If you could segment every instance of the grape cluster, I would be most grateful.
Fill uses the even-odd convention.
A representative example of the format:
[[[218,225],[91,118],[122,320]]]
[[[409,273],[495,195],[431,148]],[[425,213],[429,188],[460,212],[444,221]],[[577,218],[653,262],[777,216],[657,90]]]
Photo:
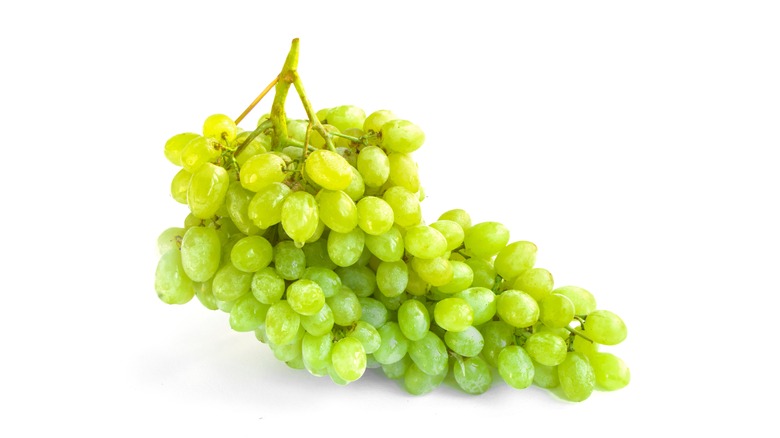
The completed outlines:
[[[510,241],[510,231],[500,222],[473,223],[467,211],[450,209],[429,225],[422,220],[421,201],[424,197],[413,152],[424,144],[424,132],[416,125],[382,109],[367,116],[362,109],[347,105],[319,111],[316,115],[334,141],[332,149],[307,120],[285,120],[288,139],[283,146],[273,146],[274,128],[265,115],[254,133],[242,132],[228,116],[214,115],[205,120],[202,135],[190,133],[175,134],[165,145],[165,157],[182,169],[172,178],[171,196],[190,208],[183,227],[167,228],[158,238],[159,260],[155,281],[157,295],[167,304],[185,304],[195,297],[208,309],[229,313],[229,325],[238,332],[251,332],[288,366],[344,384],[360,379],[367,368],[380,368],[388,378],[400,379],[408,392],[419,396],[436,388],[450,372],[459,388],[472,395],[488,391],[496,374],[511,386],[520,390],[533,384],[548,389],[559,388],[568,400],[583,401],[598,387],[609,391],[624,387],[630,381],[629,369],[618,356],[597,350],[599,345],[616,345],[626,338],[626,325],[611,311],[597,309],[593,294],[576,286],[554,287],[551,272],[535,266],[537,246],[527,241]]]

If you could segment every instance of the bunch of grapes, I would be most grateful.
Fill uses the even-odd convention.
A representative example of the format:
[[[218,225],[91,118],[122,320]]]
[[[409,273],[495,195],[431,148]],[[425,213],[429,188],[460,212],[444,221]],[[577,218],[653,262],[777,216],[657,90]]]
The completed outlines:
[[[345,105],[313,113],[289,57],[278,83],[272,113],[261,118],[255,131],[242,131],[230,117],[219,114],[207,117],[201,133],[176,134],[165,143],[165,157],[181,168],[172,179],[171,196],[190,209],[183,226],[166,229],[158,238],[159,259],[154,284],[159,298],[167,304],[184,304],[196,297],[206,309],[228,312],[231,329],[252,333],[286,364],[344,385],[359,379],[368,367],[380,369],[388,378],[401,380],[408,393],[419,395],[432,391],[451,373],[456,385],[468,394],[482,394],[490,388],[496,375],[518,390],[534,385],[559,391],[568,400],[583,401],[597,388],[614,391],[627,385],[631,376],[625,363],[612,353],[599,351],[599,345],[616,345],[625,339],[628,330],[617,314],[597,308],[594,295],[579,286],[554,287],[551,272],[535,266],[537,247],[529,241],[510,241],[510,231],[500,222],[473,223],[468,213],[460,208],[447,211],[431,224],[424,223],[420,204],[424,197],[413,152],[422,146],[426,137],[418,126],[383,109],[367,115],[361,108]],[[290,84],[295,84],[310,117],[306,120],[286,120],[282,105]]]

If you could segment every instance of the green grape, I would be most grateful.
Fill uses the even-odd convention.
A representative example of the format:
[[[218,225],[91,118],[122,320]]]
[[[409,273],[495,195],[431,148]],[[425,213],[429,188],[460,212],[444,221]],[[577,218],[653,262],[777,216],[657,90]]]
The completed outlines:
[[[212,283],[207,281],[208,282],[197,283],[193,283],[194,288],[196,296],[203,306],[210,310],[217,310],[218,308],[217,301],[213,294]]]
[[[534,266],[536,259],[537,248],[535,244],[525,241],[518,241],[505,246],[496,256],[494,262],[494,266],[498,274],[508,281],[511,281]]]
[[[262,229],[267,229],[281,221],[282,209],[285,200],[292,190],[286,185],[281,183],[272,183],[258,191],[249,203],[247,212],[249,217],[256,226]]]
[[[595,373],[589,362],[588,358],[584,354],[576,352],[569,352],[563,362],[558,367],[558,376],[560,381],[560,385],[566,398],[572,401],[578,402],[583,401],[589,397],[593,391],[595,386]]]
[[[260,302],[266,304],[273,304],[281,299],[285,291],[285,281],[276,271],[273,267],[264,267],[253,274],[250,288],[255,298]]]
[[[359,340],[363,346],[366,354],[372,354],[381,346],[381,338],[376,328],[372,325],[363,321],[359,321],[355,323],[354,328],[349,332],[348,336],[353,337]]]
[[[326,142],[325,138],[320,134],[318,130],[314,129],[310,130],[309,144],[317,149],[321,149],[325,148]],[[337,133],[341,132],[334,126],[323,122],[323,127],[326,132],[330,133],[334,132]]]
[[[628,385],[630,381],[630,370],[622,359],[610,353],[596,353],[588,357],[590,364],[594,371],[596,383],[600,388],[610,391],[620,389]]]
[[[451,281],[438,287],[439,291],[446,294],[451,294],[462,291],[470,287],[473,281],[473,272],[469,266],[466,263],[458,261],[450,261],[450,265],[452,266],[453,277]]]
[[[306,133],[309,125],[307,120],[293,119],[288,119],[287,121],[288,137],[303,143],[306,138]]]
[[[191,227],[185,232],[181,242],[181,261],[184,271],[189,278],[197,282],[204,282],[213,277],[220,265],[221,245],[217,231],[212,228],[202,227]]]
[[[184,228],[178,227],[170,227],[161,233],[158,237],[157,242],[158,254],[162,255],[172,249],[176,249],[179,250],[185,230]]]
[[[357,296],[348,288],[343,286],[335,295],[326,299],[326,303],[332,310],[335,324],[346,327],[361,319],[362,313],[362,308]]]
[[[229,314],[231,311],[235,303],[235,301],[226,301],[218,300],[215,296],[215,300],[218,308],[221,311]],[[213,286],[212,288],[212,293],[213,291]]]
[[[457,360],[453,368],[453,376],[458,386],[466,393],[477,395],[485,392],[492,386],[492,373],[486,361],[479,357],[470,357],[463,360]]]
[[[606,345],[616,345],[623,341],[627,335],[627,329],[625,324],[621,318],[613,312],[606,310],[594,310],[587,315],[584,325],[584,332],[590,339],[599,344]]]
[[[590,358],[593,354],[597,353],[600,345],[596,343],[581,336],[573,336],[573,340],[571,342],[571,346],[573,350],[584,354]]]
[[[471,326],[460,332],[453,332],[449,331],[445,333],[444,340],[447,346],[454,352],[461,356],[472,357],[477,356],[482,350],[484,346],[484,338],[480,331],[475,327]]]
[[[446,372],[436,375],[430,375],[423,372],[416,364],[411,363],[408,367],[404,375],[404,389],[409,393],[413,395],[422,395],[430,392],[437,388],[443,381],[446,376]]]
[[[302,278],[313,281],[319,285],[325,297],[328,298],[336,294],[341,289],[342,281],[337,273],[330,269],[315,266],[313,267],[307,267],[303,273]]]
[[[238,239],[247,236],[239,230],[234,223],[228,216],[222,216],[215,222],[215,226],[218,228],[219,232],[225,233],[230,239]]]
[[[229,178],[226,170],[223,168],[210,163],[206,163],[193,173],[187,195],[188,204],[193,215],[202,219],[208,219],[214,216],[217,211],[224,202],[229,184]]]
[[[350,185],[352,178],[352,166],[342,157],[336,153],[328,150],[320,149],[310,153],[305,162],[305,170],[306,174],[310,179],[323,188],[334,191],[347,189]]]
[[[472,286],[486,288],[492,290],[496,282],[496,276],[497,274],[492,264],[488,261],[477,258],[470,258],[465,260],[465,263],[472,268],[473,276]]]
[[[378,328],[385,324],[389,319],[389,312],[382,302],[371,297],[359,297],[358,299],[361,306],[361,316],[360,320],[371,324],[373,327]]]
[[[369,267],[356,264],[351,266],[339,268],[335,271],[340,278],[342,284],[350,289],[359,297],[367,297],[372,295],[376,289],[377,284],[375,273]]]
[[[244,146],[240,153],[233,155],[236,161],[240,167],[243,167],[249,158],[258,155],[263,154],[271,150],[272,150],[272,142],[269,136],[261,134],[257,136],[248,144]],[[241,133],[236,137],[235,144],[238,145],[242,145],[251,134],[251,132],[247,131]]]
[[[313,335],[309,333],[305,333],[302,340],[301,351],[305,367],[312,374],[318,376],[325,375],[317,371],[327,369],[331,362],[331,356],[333,345],[333,333],[329,331],[321,335]]]
[[[383,198],[390,206],[393,211],[395,223],[402,227],[409,227],[417,225],[421,222],[422,218],[420,203],[415,194],[404,188],[399,186],[395,186],[390,188],[384,193]]]
[[[354,265],[362,255],[365,244],[365,234],[360,228],[356,227],[351,231],[347,233],[340,233],[335,231],[331,231],[328,236],[327,245],[328,254],[331,260],[338,266],[344,267]]]
[[[553,278],[551,273],[545,269],[541,268],[533,268],[525,271],[517,277],[513,284],[513,289],[520,290],[527,293],[540,303],[545,298],[550,295],[553,289]]]
[[[182,150],[180,157],[182,167],[189,172],[194,173],[200,169],[204,165],[214,160],[220,156],[220,152],[216,144],[213,140],[198,136],[190,141]]]
[[[567,345],[564,339],[552,333],[533,333],[526,341],[523,347],[533,360],[543,365],[550,366],[555,366],[560,364],[565,359],[567,351]]]
[[[409,345],[409,340],[403,334],[397,322],[389,321],[377,329],[381,338],[381,343],[379,348],[373,353],[374,359],[382,365],[386,365],[394,363],[402,359],[407,353]]]
[[[253,156],[247,160],[240,170],[240,179],[241,183],[244,188],[253,192],[257,192],[261,189],[275,182],[281,183],[285,180],[286,176],[285,170],[286,164],[283,158],[273,153],[264,153]]]
[[[178,166],[182,166],[181,157],[182,149],[192,140],[200,136],[194,133],[181,133],[173,136],[166,141],[164,148],[164,155],[171,163]]]
[[[536,301],[529,295],[523,292],[515,290],[507,290],[500,294],[497,301],[497,313],[501,319],[516,328],[523,328],[530,327],[538,321],[539,313],[539,307]]]
[[[447,220],[455,222],[460,225],[464,232],[469,229],[472,225],[472,221],[470,216],[465,210],[461,209],[453,209],[446,212],[439,216],[438,221]]]
[[[574,286],[564,286],[555,289],[551,292],[554,294],[558,294],[563,295],[570,299],[574,305],[575,311],[575,315],[583,316],[587,315],[596,309],[596,301],[594,296],[588,291],[580,287]]]
[[[267,344],[268,342],[266,333],[265,328],[265,324],[262,324],[254,331],[256,339],[262,343]]]
[[[286,300],[281,300],[271,305],[267,312],[265,321],[266,335],[270,343],[281,345],[292,342],[297,334],[300,326],[300,318],[299,314],[295,312]]]
[[[230,315],[229,322],[232,329],[240,332],[255,331],[260,325],[265,323],[266,314],[270,306],[262,303],[255,299],[252,294],[247,294],[237,299],[231,310]]]
[[[233,301],[250,292],[253,275],[254,274],[240,271],[229,262],[220,267],[214,276],[212,287],[213,293],[216,299],[222,301]]]
[[[317,194],[316,199],[319,211],[319,217],[329,229],[342,233],[348,233],[358,225],[358,210],[354,201],[344,191],[332,191],[324,189]]]
[[[287,301],[296,313],[303,315],[313,315],[319,312],[325,304],[325,296],[318,284],[311,280],[301,279],[290,284],[287,289],[286,293]]]
[[[372,196],[366,196],[358,201],[357,206],[357,210],[358,226],[369,235],[381,235],[387,232],[392,228],[394,221],[394,213],[392,207],[384,200],[380,198]]]
[[[296,280],[302,277],[306,267],[306,259],[303,250],[290,241],[282,241],[277,244],[274,250],[274,264],[277,272],[284,280]]]
[[[575,311],[574,305],[570,299],[563,295],[555,293],[553,293],[543,298],[539,303],[539,320],[546,326],[552,328],[561,328],[566,327],[570,324],[574,317]]]
[[[333,367],[338,376],[348,382],[354,381],[360,378],[366,370],[366,352],[360,340],[354,337],[345,337],[336,342],[333,346],[331,358]]]
[[[430,315],[424,304],[417,300],[411,299],[402,303],[397,312],[398,324],[404,336],[411,341],[418,341],[424,338],[429,331],[431,320]]]
[[[392,185],[404,187],[411,192],[418,192],[420,189],[420,182],[418,172],[418,166],[410,154],[400,153],[392,153],[387,156],[389,161],[389,175],[388,180]]]
[[[309,242],[302,248],[305,254],[306,264],[309,267],[317,267],[332,270],[337,266],[329,257],[327,250],[327,238],[321,238],[314,242]]]
[[[533,383],[534,373],[535,369],[530,356],[522,347],[515,345],[511,345],[506,347],[499,353],[497,361],[497,366],[499,373],[506,383],[516,389],[525,389]]]
[[[381,143],[382,147],[392,152],[410,153],[420,148],[424,142],[425,136],[423,132],[418,126],[411,122],[404,120],[397,119],[389,121],[382,125],[381,132]]]
[[[498,367],[498,357],[501,351],[506,347],[515,344],[515,329],[511,326],[502,321],[490,321],[482,325],[479,329],[483,336],[484,340],[484,346],[481,355],[492,367]]]
[[[368,187],[381,187],[388,179],[390,172],[390,164],[389,159],[383,150],[376,146],[367,146],[360,151],[357,158],[357,168],[364,180],[364,184]]]
[[[382,370],[386,377],[390,379],[399,379],[403,378],[405,373],[408,368],[412,363],[411,359],[408,355],[404,355],[403,358],[395,362],[388,364],[380,364]]]
[[[448,356],[447,349],[442,339],[432,332],[427,331],[420,340],[411,340],[408,349],[408,354],[416,365],[425,373],[431,375],[435,375],[446,374],[448,367]]]
[[[405,250],[402,233],[398,227],[393,225],[387,232],[377,235],[365,234],[365,244],[369,251],[380,260],[386,262],[392,262],[399,261],[403,258]]]
[[[284,362],[287,366],[293,369],[300,370],[306,369],[305,368],[305,366],[303,362],[302,357],[299,355],[292,359]]]
[[[448,220],[439,220],[430,224],[431,227],[439,231],[445,238],[447,242],[447,251],[452,251],[460,247],[464,240],[465,234],[462,227],[456,222]]]
[[[225,206],[229,216],[237,228],[243,233],[247,235],[252,235],[260,233],[261,231],[250,218],[248,211],[250,203],[255,194],[248,190],[244,189],[239,181],[234,181],[229,184],[225,199]]]
[[[172,179],[170,189],[171,195],[176,202],[187,205],[187,194],[192,177],[191,173],[184,169],[180,169]]]
[[[230,258],[234,266],[240,270],[247,272],[255,272],[269,265],[273,259],[273,247],[266,239],[260,236],[248,236],[242,238],[236,242],[231,251]]]
[[[466,329],[473,324],[473,310],[465,299],[454,297],[450,297],[437,302],[434,311],[434,319],[439,326],[448,331],[460,332]]]
[[[437,287],[444,285],[452,281],[454,275],[452,265],[448,260],[442,257],[437,257],[437,258],[428,260],[428,259],[413,258],[411,261],[411,266],[415,272],[419,275],[422,280],[431,285]]]
[[[204,137],[209,137],[217,139],[222,139],[231,142],[237,137],[237,128],[235,122],[229,117],[223,114],[215,114],[210,116],[204,121],[203,128],[203,133]]]
[[[155,274],[155,290],[159,298],[164,302],[168,304],[184,304],[188,302],[193,298],[195,291],[192,281],[187,275],[182,265],[182,256],[180,251],[174,248],[163,254],[158,263]]]
[[[409,294],[417,296],[425,296],[429,291],[431,287],[425,280],[423,280],[415,270],[410,268],[411,263],[407,262],[408,281],[407,283],[406,290]]]
[[[363,250],[360,256],[355,264],[359,266],[366,266],[370,264],[368,263],[372,260],[373,256],[369,249],[364,245]]]
[[[365,133],[379,133],[383,125],[389,121],[397,119],[396,115],[389,110],[378,110],[368,115],[365,119],[363,124],[362,129]]]
[[[312,194],[304,191],[299,191],[289,194],[286,198],[282,206],[281,217],[281,223],[285,231],[296,243],[299,247],[303,246],[303,243],[313,235],[317,229],[319,218],[317,202]]]
[[[331,332],[335,323],[333,312],[327,304],[324,304],[318,312],[312,315],[301,315],[301,325],[310,334],[318,336]]]
[[[305,335],[305,331],[300,326],[292,341],[284,344],[277,345],[270,342],[268,344],[276,358],[284,363],[295,359],[301,357],[302,343],[303,336]]]
[[[558,387],[560,383],[558,375],[558,370],[557,366],[546,366],[534,361],[534,376],[533,383],[541,388],[552,389]]]
[[[444,256],[447,251],[447,241],[443,234],[436,229],[425,225],[417,225],[407,229],[404,238],[404,245],[406,250],[416,258],[425,259],[432,259]]]
[[[406,289],[409,279],[409,271],[407,265],[401,260],[391,262],[381,262],[376,271],[376,280],[379,291],[386,296],[393,297],[403,294]]]
[[[314,232],[305,242],[306,243],[312,243],[320,240],[320,238],[325,231],[326,227],[324,223],[321,219],[320,221],[318,218],[317,225]],[[302,247],[306,245],[302,245],[301,247]]]
[[[503,224],[496,222],[483,222],[474,225],[465,231],[464,244],[467,250],[468,250],[477,257],[488,259],[497,254],[506,246],[510,236],[509,231]]]

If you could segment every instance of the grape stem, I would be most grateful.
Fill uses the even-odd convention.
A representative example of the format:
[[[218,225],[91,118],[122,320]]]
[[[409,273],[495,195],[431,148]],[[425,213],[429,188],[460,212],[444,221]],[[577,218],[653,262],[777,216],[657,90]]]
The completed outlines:
[[[563,327],[571,333],[575,335],[579,336],[592,343],[594,343],[594,341],[582,333],[567,326],[568,327]]]
[[[265,96],[274,86],[278,82],[279,76],[275,77],[255,99],[235,120],[235,124],[238,125]]]
[[[264,131],[273,126],[271,120],[266,120],[257,127],[236,149],[233,156],[238,156],[243,151],[245,147],[249,144],[259,135]]]

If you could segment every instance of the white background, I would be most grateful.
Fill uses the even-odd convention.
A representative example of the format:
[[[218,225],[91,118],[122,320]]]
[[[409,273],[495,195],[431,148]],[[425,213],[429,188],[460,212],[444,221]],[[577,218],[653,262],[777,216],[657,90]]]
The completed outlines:
[[[606,436],[726,432],[746,436],[767,435],[778,396],[776,349],[780,258],[778,148],[780,144],[780,8],[772,1],[532,2],[393,2],[4,2],[0,9],[0,119],[2,123],[2,272],[0,388],[2,437],[75,432],[83,436],[182,436],[263,435],[269,431],[310,431],[320,436],[487,434]],[[185,306],[165,306],[153,292],[157,233],[181,222],[187,211],[167,194],[175,168],[164,159],[161,146],[174,133],[197,130],[210,113],[237,115],[279,71],[293,37],[301,37],[300,74],[315,108],[355,103],[369,111],[386,108],[422,126],[428,138],[417,156],[428,199],[422,205],[427,221],[456,206],[469,210],[475,221],[498,220],[510,227],[513,240],[532,240],[540,247],[538,265],[551,270],[558,285],[576,284],[593,291],[601,307],[620,313],[630,326],[627,341],[611,349],[631,365],[633,382],[623,391],[594,393],[585,403],[567,403],[536,387],[517,392],[499,381],[488,393],[474,398],[445,385],[427,396],[415,398],[374,370],[346,388],[286,367],[250,334],[231,333],[225,313],[207,311],[195,301]],[[242,126],[248,129],[269,106],[267,101]],[[303,116],[300,107],[291,99],[290,115]]]

